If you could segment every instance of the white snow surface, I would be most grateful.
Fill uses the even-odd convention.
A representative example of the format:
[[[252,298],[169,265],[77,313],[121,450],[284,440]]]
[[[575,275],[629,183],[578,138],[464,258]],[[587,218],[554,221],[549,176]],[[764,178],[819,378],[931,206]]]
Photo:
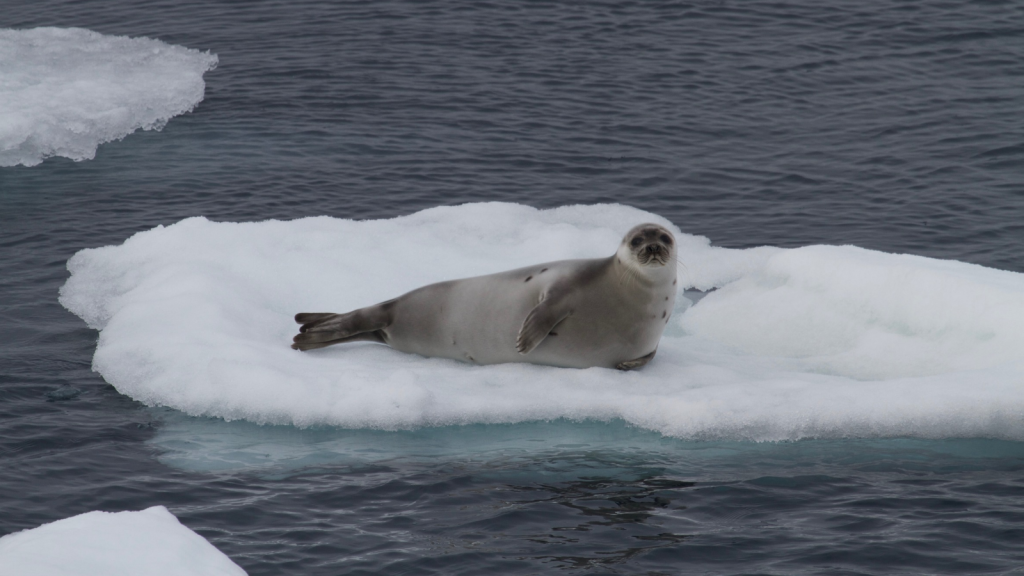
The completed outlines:
[[[742,250],[712,247],[707,238],[685,234],[661,217],[622,205],[570,206],[545,211],[514,204],[487,203],[435,208],[390,220],[356,221],[325,217],[246,223],[215,223],[200,217],[138,233],[120,245],[80,251],[69,262],[70,278],[61,290],[61,303],[100,332],[93,368],[121,392],[150,405],[165,405],[190,414],[265,423],[391,429],[473,423],[505,423],[557,419],[617,419],[675,437],[774,440],[820,437],[991,437],[1024,440],[1024,275],[959,262],[877,252],[852,246],[764,247]],[[526,365],[477,366],[401,353],[378,344],[358,343],[304,353],[289,349],[295,312],[346,311],[383,301],[425,284],[560,259],[610,256],[629,227],[649,220],[675,230],[681,259],[679,288],[717,289],[692,306],[681,296],[654,360],[640,371],[622,372],[598,368],[579,370]]]
[[[205,87],[203,74],[217,65],[217,55],[168,44],[153,39],[103,35],[86,29],[45,27],[21,30],[0,29],[0,166],[35,165],[52,156],[62,156],[78,161],[94,158],[99,144],[123,138],[138,129],[159,130],[173,117],[192,110],[203,99]]]
[[[244,571],[205,539],[183,525],[164,506],[155,506],[142,511],[114,513],[95,511],[68,518],[0,538],[0,576],[245,576]]]

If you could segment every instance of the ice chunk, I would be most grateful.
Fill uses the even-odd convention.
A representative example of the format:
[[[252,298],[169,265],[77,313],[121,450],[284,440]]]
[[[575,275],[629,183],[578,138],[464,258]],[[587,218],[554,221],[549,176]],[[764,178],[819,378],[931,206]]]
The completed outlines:
[[[515,204],[488,203],[436,208],[392,220],[354,221],[322,217],[283,222],[215,223],[199,217],[136,234],[121,245],[81,251],[68,262],[72,275],[62,290],[61,303],[101,331],[93,367],[121,392],[145,403],[172,407],[186,413],[263,423],[391,429],[466,423],[507,423],[556,418],[618,420],[677,437],[769,440],[814,437],[991,437],[1024,439],[1024,275],[962,263],[834,246],[732,250],[710,246],[706,238],[684,234],[658,216],[621,205],[574,206],[542,211]],[[476,366],[400,353],[380,345],[363,343],[301,353],[289,349],[296,311],[347,311],[394,297],[426,283],[493,272],[550,260],[611,255],[626,230],[642,221],[657,221],[677,231],[681,263],[679,289],[720,287],[692,307],[681,297],[654,361],[641,371],[575,370],[526,365]]]
[[[0,576],[139,576],[237,576],[247,574],[243,570],[201,536],[184,526],[164,506],[155,506],[142,511],[112,513],[95,511],[68,518],[0,538]]]
[[[0,29],[0,166],[36,165],[49,156],[63,156],[77,161],[94,158],[98,144],[122,138],[138,129],[161,129],[170,118],[191,110],[203,99],[205,87],[202,74],[216,66],[218,56],[150,39],[109,36],[78,28],[47,28],[20,30]]]

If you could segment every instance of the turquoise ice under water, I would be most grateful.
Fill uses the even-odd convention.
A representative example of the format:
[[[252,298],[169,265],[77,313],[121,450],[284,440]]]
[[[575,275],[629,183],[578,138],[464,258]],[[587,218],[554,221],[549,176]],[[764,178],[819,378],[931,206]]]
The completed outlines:
[[[193,112],[171,118],[161,131],[141,131],[99,146],[93,160],[47,159],[37,166],[0,167],[0,287],[3,291],[0,360],[0,534],[95,510],[139,510],[160,504],[252,574],[423,573],[1006,573],[1020,569],[1024,459],[1012,380],[1007,380],[1003,415],[946,412],[953,436],[928,419],[929,404],[904,423],[927,439],[846,430],[775,443],[672,436],[611,416],[451,426],[415,424],[397,431],[318,425],[309,428],[192,417],[174,409],[148,407],[122,394],[91,369],[98,334],[57,302],[69,259],[82,249],[121,244],[134,233],[201,215],[213,221],[257,221],[317,216],[363,219],[402,216],[438,205],[497,200],[542,208],[611,202],[636,206],[723,247],[846,245],[1024,272],[1021,46],[1024,13],[1014,4],[788,6],[760,3],[522,5],[398,3],[217,5],[162,2],[87,6],[56,1],[6,4],[3,27],[78,26],[107,35],[144,36],[218,56],[219,66],[203,76],[205,95]],[[704,328],[748,354],[787,354],[790,340],[750,340],[739,320],[704,318]],[[992,358],[955,345],[965,337],[947,326],[934,336],[952,343],[947,355],[908,354],[915,373],[964,367],[956,362]],[[1009,320],[1017,310],[969,313],[985,299],[960,287],[928,318]],[[869,380],[888,367],[854,362],[830,367]],[[985,388],[967,379],[941,388],[976,400]],[[910,405],[913,396],[889,404],[879,390],[875,415]],[[759,295],[757,282],[716,299]],[[769,284],[798,262],[757,276]],[[755,394],[748,406],[763,406],[774,424],[770,406]],[[479,245],[466,237],[466,255]],[[834,409],[852,410],[848,397]]]
[[[220,419],[190,417],[169,409],[154,409],[153,417],[161,422],[159,430],[148,442],[160,450],[160,461],[178,469],[200,471],[249,471],[262,474],[291,474],[307,468],[338,466],[357,467],[386,464],[428,468],[439,460],[468,463],[534,461],[539,464],[572,453],[590,453],[637,464],[657,464],[693,481],[714,481],[735,468],[759,460],[765,474],[808,468],[817,472],[828,466],[859,465],[892,466],[895,461],[912,468],[915,461],[926,467],[932,460],[952,461],[983,466],[987,459],[1020,458],[1024,453],[1020,442],[979,439],[922,440],[905,438],[814,440],[787,442],[701,441],[676,439],[617,422],[559,420],[508,425],[483,424],[426,428],[407,431],[387,431],[325,427],[303,428],[224,421]],[[569,474],[579,473],[570,466]]]

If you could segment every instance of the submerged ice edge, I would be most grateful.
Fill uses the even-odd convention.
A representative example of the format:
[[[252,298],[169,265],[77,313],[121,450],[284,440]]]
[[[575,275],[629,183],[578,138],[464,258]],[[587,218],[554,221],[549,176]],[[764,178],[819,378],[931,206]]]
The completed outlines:
[[[167,406],[192,414],[263,423],[393,429],[473,423],[507,423],[560,419],[619,420],[673,437],[760,440],[901,436],[1024,438],[1024,367],[1017,354],[1024,344],[1024,275],[955,262],[832,246],[727,250],[674,228],[684,266],[679,289],[720,287],[692,307],[681,297],[654,362],[633,374],[601,369],[569,370],[527,365],[474,366],[404,354],[373,344],[340,346],[303,354],[286,348],[295,328],[291,317],[298,310],[344,311],[382,301],[424,284],[559,259],[602,256],[614,250],[624,230],[641,221],[667,222],[655,215],[620,205],[572,206],[543,211],[515,204],[489,203],[437,208],[396,219],[360,222],[321,217],[286,222],[214,223],[198,217],[137,234],[121,245],[82,251],[68,262],[72,275],[62,290],[60,302],[101,331],[93,366],[118,390],[149,405]]]
[[[139,129],[160,130],[171,118],[193,110],[205,95],[204,73],[215,68],[218,62],[216,55],[141,37],[137,38],[104,35],[80,28],[34,28],[25,30],[0,29],[0,74],[5,79],[0,88],[0,166],[34,166],[51,156],[61,156],[77,161],[94,158],[98,145],[123,138]]]
[[[844,453],[846,458],[875,461],[888,460],[902,455],[914,458],[924,452],[958,458],[1000,458],[1024,456],[1024,442],[982,439],[811,439],[795,442],[749,442],[732,439],[675,439],[619,421],[561,420],[503,425],[482,424],[419,428],[408,431],[387,431],[325,427],[262,426],[242,421],[226,422],[221,419],[191,417],[167,408],[152,409],[149,414],[160,423],[149,443],[158,450],[160,461],[175,468],[200,471],[222,471],[248,469],[281,472],[334,465],[355,466],[384,463],[390,466],[433,466],[441,462],[486,462],[489,468],[498,463],[534,461],[547,463],[557,455],[588,453],[615,460],[672,462],[694,473],[702,469],[714,469],[756,455],[759,461],[773,460],[785,465],[813,453]]]

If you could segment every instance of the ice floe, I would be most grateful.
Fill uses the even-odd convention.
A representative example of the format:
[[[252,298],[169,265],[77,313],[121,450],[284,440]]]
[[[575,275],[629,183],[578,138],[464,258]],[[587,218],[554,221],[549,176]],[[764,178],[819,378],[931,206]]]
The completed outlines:
[[[621,420],[676,437],[772,440],[818,437],[990,437],[1024,440],[1024,275],[963,263],[839,246],[734,250],[711,246],[707,238],[685,234],[657,215],[620,205],[574,206],[543,210],[512,204],[489,203],[437,208],[390,220],[356,221],[324,217],[247,223],[216,223],[200,217],[138,233],[120,245],[83,250],[68,261],[71,277],[61,291],[61,302],[100,332],[93,368],[121,392],[146,404],[168,406],[186,413],[263,423],[395,429],[440,425],[566,419]],[[382,301],[427,283],[493,272],[556,259],[610,256],[626,230],[643,221],[656,221],[676,230],[680,251],[680,288],[716,289],[696,304],[681,296],[655,360],[642,370],[626,373],[603,369],[573,370],[527,365],[477,366],[401,353],[367,342],[300,354],[287,347],[296,328],[291,316],[300,311],[345,311]]]
[[[103,35],[86,29],[45,27],[21,30],[0,29],[0,167],[18,165],[33,166],[52,156],[62,156],[78,161],[94,158],[98,145],[120,139],[139,129],[160,130],[170,118],[192,110],[204,97],[205,84],[202,75],[217,66],[217,55],[168,44],[154,39]]]
[[[245,576],[244,571],[205,539],[183,525],[164,506],[155,506],[141,511],[112,513],[95,511],[64,519],[0,538],[0,575],[16,576]]]

